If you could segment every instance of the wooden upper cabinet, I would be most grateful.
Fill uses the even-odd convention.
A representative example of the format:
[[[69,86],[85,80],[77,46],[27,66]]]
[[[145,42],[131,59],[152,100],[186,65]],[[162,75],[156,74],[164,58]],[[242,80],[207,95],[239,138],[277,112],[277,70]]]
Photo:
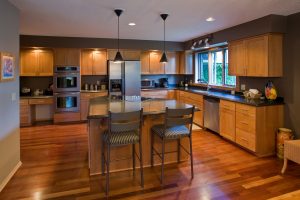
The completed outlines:
[[[229,55],[228,53],[229,59],[229,73],[230,75],[241,76],[245,76],[246,74],[245,55],[245,42],[242,40],[238,40],[240,41],[234,41],[229,43],[228,47]]]
[[[145,51],[141,53],[141,74],[150,74],[150,57],[149,52]]]
[[[120,49],[120,52],[124,60],[140,60],[141,58],[141,51],[137,50],[126,50],[122,49],[121,51]],[[108,49],[107,52],[107,59],[110,60],[114,60],[115,56],[117,52],[117,49]]]
[[[181,53],[180,51],[179,60],[179,73],[182,74],[193,74],[193,53],[189,51],[182,51]]]
[[[179,56],[177,52],[167,52],[167,57],[168,61],[165,65],[165,74],[179,74]]]
[[[81,52],[81,75],[106,75],[107,73],[107,56],[106,51],[83,50]]]
[[[107,75],[107,62],[106,57],[107,59],[107,55],[106,51],[94,51],[93,54],[93,75]]]
[[[243,40],[235,41],[229,43],[229,73],[232,75],[241,76],[264,77],[278,77],[282,76],[283,72],[282,49],[283,36],[280,34],[267,34],[263,35],[249,38]]]
[[[151,52],[149,53],[150,59],[150,66],[149,64],[150,70],[150,74],[164,74],[165,72],[164,64],[162,63],[160,63],[160,61],[162,54],[161,52],[155,51],[156,52]]]
[[[55,52],[54,57],[54,64],[58,66],[79,66],[80,64],[80,51],[79,49],[71,48],[58,48],[53,52]]]
[[[21,56],[20,61],[21,59],[20,72],[20,76],[52,76],[53,74],[53,54],[52,50],[45,50],[47,49],[40,50],[25,49],[21,50]]]

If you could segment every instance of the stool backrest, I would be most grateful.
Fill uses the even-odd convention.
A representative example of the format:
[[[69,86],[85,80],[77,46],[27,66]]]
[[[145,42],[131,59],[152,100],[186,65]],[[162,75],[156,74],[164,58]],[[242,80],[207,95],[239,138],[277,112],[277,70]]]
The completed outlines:
[[[108,129],[109,135],[112,133],[119,133],[131,131],[139,131],[141,134],[142,129],[143,113],[143,109],[140,110],[131,112],[121,113],[113,113],[109,111],[109,116]]]
[[[192,126],[194,115],[195,106],[193,106],[189,108],[175,109],[170,109],[167,107],[166,106],[165,123],[165,129],[169,127],[179,126],[184,125],[188,125],[190,129],[190,134],[192,130]]]

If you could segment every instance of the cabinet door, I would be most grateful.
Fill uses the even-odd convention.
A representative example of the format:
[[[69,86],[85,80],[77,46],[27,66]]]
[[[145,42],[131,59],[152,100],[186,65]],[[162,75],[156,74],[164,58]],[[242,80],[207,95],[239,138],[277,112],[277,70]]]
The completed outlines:
[[[88,110],[89,104],[89,100],[87,99],[81,99],[80,102],[80,119],[83,121],[87,120]]]
[[[229,62],[228,66],[230,75],[240,76],[244,76],[246,75],[246,71],[245,54],[245,45],[243,40],[239,40],[241,41],[234,41],[229,43],[229,51],[228,49]]]
[[[149,74],[150,72],[150,56],[149,52],[142,52],[141,55],[141,74]]]
[[[160,61],[162,54],[161,52],[150,52],[150,74],[164,74],[164,67],[163,63],[160,63]]]
[[[141,55],[141,51],[135,50],[124,50],[123,52],[123,56],[124,60],[140,60]]]
[[[182,74],[193,74],[193,53],[191,52],[186,51],[186,52],[184,51],[182,52],[180,52],[179,59],[179,73]]]
[[[165,74],[179,74],[179,57],[177,53],[175,52],[167,52],[167,55],[168,61],[165,65]]]
[[[67,49],[66,64],[66,65],[75,66],[80,66],[80,50],[78,49]]]
[[[38,59],[39,67],[38,76],[53,76],[53,52],[50,50],[43,50],[38,53]]]
[[[107,62],[106,57],[107,59],[106,51],[94,51],[93,56],[93,75],[107,75]]]
[[[21,63],[20,76],[36,76],[39,67],[38,66],[38,52],[35,50],[21,50]]]
[[[28,102],[28,99],[20,99],[20,125],[23,126],[27,126],[31,125],[31,110],[30,106]]]
[[[67,49],[65,48],[58,48],[54,50],[54,65],[57,66],[62,66],[66,65],[66,63]]]
[[[168,99],[176,99],[176,91],[174,90],[168,90]]]
[[[246,54],[246,66],[247,66],[246,70],[247,76],[268,76],[268,36],[261,36],[252,38],[245,40]]]
[[[235,141],[235,131],[236,127],[235,120],[235,110],[231,110],[230,108],[220,106],[220,135],[221,135],[226,138],[232,141]]]
[[[92,71],[93,65],[93,51],[89,50],[82,50],[81,53],[81,75],[93,75],[93,69]]]

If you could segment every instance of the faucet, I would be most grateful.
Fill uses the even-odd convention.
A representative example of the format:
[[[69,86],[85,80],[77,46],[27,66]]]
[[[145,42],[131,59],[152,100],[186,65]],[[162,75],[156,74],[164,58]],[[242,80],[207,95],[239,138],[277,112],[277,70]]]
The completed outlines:
[[[203,79],[198,79],[197,81],[200,83],[208,85],[207,86],[207,90],[208,92],[211,88],[211,87],[207,81]]]

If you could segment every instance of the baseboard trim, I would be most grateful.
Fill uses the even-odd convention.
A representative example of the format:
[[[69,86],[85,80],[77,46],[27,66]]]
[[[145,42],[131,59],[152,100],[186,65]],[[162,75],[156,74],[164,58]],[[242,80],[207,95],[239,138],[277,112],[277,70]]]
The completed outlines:
[[[17,164],[9,174],[3,181],[0,185],[0,192],[3,190],[6,185],[10,180],[16,172],[20,167],[22,164],[22,163],[20,160]]]

